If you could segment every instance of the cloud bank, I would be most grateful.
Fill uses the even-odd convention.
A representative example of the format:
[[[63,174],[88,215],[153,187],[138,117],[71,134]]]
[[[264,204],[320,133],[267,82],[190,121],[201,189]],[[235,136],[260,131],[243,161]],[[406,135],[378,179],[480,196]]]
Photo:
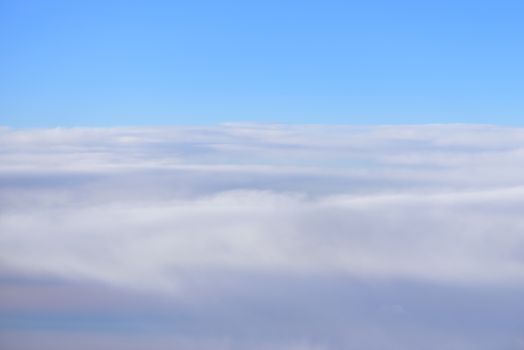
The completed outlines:
[[[155,348],[198,349],[523,349],[524,321],[519,295],[524,289],[524,129],[466,125],[386,126],[366,127],[306,125],[302,126],[231,124],[212,127],[203,127],[0,130],[0,260],[4,272],[3,341],[14,349],[32,349],[43,339],[55,348],[79,338],[97,348],[145,348],[155,342]],[[125,336],[91,329],[92,324],[119,325],[126,331],[142,334],[141,341],[131,341]],[[87,309],[106,304],[106,313],[87,316]],[[103,295],[100,300],[89,303],[93,294]],[[26,310],[27,300],[41,300]],[[72,307],[77,318],[65,317]],[[129,314],[141,324],[129,323]],[[67,296],[54,301],[52,294]],[[21,330],[20,324],[33,325]]]

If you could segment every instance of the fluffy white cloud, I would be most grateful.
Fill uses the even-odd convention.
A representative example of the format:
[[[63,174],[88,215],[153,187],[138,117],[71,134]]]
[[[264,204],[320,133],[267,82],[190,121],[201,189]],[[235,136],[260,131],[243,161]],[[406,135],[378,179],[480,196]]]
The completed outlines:
[[[228,279],[246,280],[246,276],[266,276],[269,285],[278,285],[281,277],[314,281],[335,277],[373,281],[401,281],[458,288],[521,289],[524,276],[524,129],[487,126],[451,125],[359,127],[330,126],[224,125],[212,127],[73,129],[0,130],[0,251],[2,264],[10,271],[43,274],[81,283],[100,283],[130,290],[147,291],[186,300],[197,295],[202,304]],[[372,320],[369,327],[361,330],[359,341],[338,335],[337,345],[324,344],[321,348],[360,346],[376,336]],[[391,302],[374,306],[380,316],[396,309],[395,318],[411,314],[406,306]],[[250,294],[234,282],[218,294],[246,297]],[[297,338],[285,340],[303,348],[317,348],[306,340],[301,332]],[[447,343],[458,344],[466,340],[447,333]],[[428,325],[427,338],[443,336]],[[401,288],[395,298],[406,298],[409,288]],[[410,346],[420,347],[425,340],[419,339]],[[286,294],[283,299],[291,302],[295,296]],[[384,348],[379,342],[366,348]],[[414,330],[398,332],[400,338]]]
[[[524,222],[520,214],[524,209],[524,188],[465,193],[370,195],[332,195],[318,198],[258,191],[228,191],[209,196],[187,199],[168,199],[145,202],[113,199],[74,201],[74,193],[57,203],[34,206],[28,203],[26,208],[3,213],[1,221],[3,256],[4,263],[25,270],[35,270],[75,278],[83,277],[131,287],[170,288],[178,283],[177,270],[197,269],[270,270],[303,273],[331,270],[348,272],[353,275],[373,277],[397,277],[456,282],[512,283],[524,280]]]

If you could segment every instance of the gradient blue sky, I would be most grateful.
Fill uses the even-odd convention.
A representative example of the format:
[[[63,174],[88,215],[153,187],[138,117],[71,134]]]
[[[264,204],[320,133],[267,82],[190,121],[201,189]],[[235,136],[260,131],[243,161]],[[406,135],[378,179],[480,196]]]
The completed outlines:
[[[522,125],[524,106],[524,39],[524,1],[331,1],[271,1],[124,1],[0,0],[0,124],[19,127],[97,125],[201,124],[236,121],[299,123],[340,123],[363,124],[466,122]]]

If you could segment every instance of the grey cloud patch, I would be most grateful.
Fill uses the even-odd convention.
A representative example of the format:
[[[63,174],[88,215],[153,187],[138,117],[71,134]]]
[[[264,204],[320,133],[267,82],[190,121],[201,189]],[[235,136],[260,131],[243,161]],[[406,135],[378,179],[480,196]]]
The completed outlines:
[[[369,349],[414,349],[422,347],[429,349],[449,348],[454,349],[517,349],[523,306],[520,302],[522,289],[515,288],[503,289],[488,287],[483,289],[404,281],[356,279],[341,275],[296,276],[276,273],[266,274],[219,272],[196,273],[202,292],[207,289],[209,295],[194,295],[183,300],[161,297],[151,298],[144,294],[123,293],[100,286],[67,285],[39,298],[55,303],[61,298],[66,301],[62,307],[29,309],[23,299],[18,302],[24,309],[23,313],[7,315],[9,327],[5,329],[6,317],[0,318],[3,329],[0,334],[8,339],[11,333],[27,331],[26,337],[46,337],[50,343],[60,343],[61,339],[72,333],[88,341],[100,334],[116,336],[117,343],[105,343],[101,348],[109,348],[109,344],[125,350],[133,340],[140,344],[139,349],[146,349],[149,341],[164,349],[175,344],[181,349],[215,349],[223,345],[225,349],[303,349],[345,349],[355,347]],[[19,294],[18,299],[28,298],[35,305],[34,296]],[[87,298],[88,306],[82,299],[91,294],[97,297]]]
[[[137,319],[146,319],[146,328],[171,330],[176,323],[176,337],[156,336],[167,349],[170,342],[184,349],[398,349],[519,349],[523,333],[522,304],[517,297],[524,289],[524,129],[489,126],[451,125],[360,127],[295,126],[234,124],[212,127],[0,130],[0,263],[12,274],[39,274],[83,286],[67,293],[82,301],[82,291],[108,288],[143,297],[136,303],[154,308],[153,315],[141,318],[133,305],[126,304]],[[19,324],[32,325],[33,333],[43,326],[34,320],[55,320],[55,325],[71,324],[78,337],[88,337],[89,322],[111,325],[125,324],[127,313],[117,310],[105,315],[85,315],[80,307],[72,315],[39,315],[37,306],[29,319],[16,312],[3,318],[4,341],[16,341]],[[154,298],[167,298],[173,306],[165,307],[183,318],[167,316],[154,307]],[[128,338],[111,337],[105,343],[128,349]],[[69,335],[46,335],[47,342],[69,342]],[[138,330],[143,339],[151,339],[144,328]],[[91,340],[100,345],[105,341],[92,335]],[[4,288],[12,296],[17,287]],[[22,289],[28,295],[38,288]],[[19,349],[33,349],[29,343]]]

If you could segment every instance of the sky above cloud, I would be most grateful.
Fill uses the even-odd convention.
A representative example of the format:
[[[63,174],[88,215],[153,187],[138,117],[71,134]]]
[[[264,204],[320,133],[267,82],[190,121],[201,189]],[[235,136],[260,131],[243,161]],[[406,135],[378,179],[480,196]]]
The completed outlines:
[[[384,124],[469,122],[522,126],[524,68],[523,20],[524,4],[521,0],[480,1],[476,0],[441,0],[437,1],[397,0],[344,1],[338,0],[266,0],[262,1],[222,0],[175,1],[169,0],[99,0],[81,1],[59,0],[1,0],[0,5],[0,118],[3,124],[17,127],[96,126],[202,124],[248,120],[258,122]]]
[[[54,349],[252,349],[313,350],[364,349],[524,349],[524,218],[524,129],[484,125],[352,126],[246,124],[226,124],[215,126],[147,128],[102,128],[0,129],[0,343],[13,350]]]

